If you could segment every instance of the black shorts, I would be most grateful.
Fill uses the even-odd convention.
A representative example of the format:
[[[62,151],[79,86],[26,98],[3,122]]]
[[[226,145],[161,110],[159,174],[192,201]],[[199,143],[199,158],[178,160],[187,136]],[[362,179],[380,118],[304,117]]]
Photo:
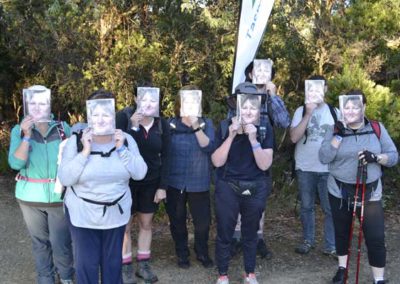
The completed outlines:
[[[155,213],[158,208],[158,204],[154,202],[155,193],[159,187],[159,181],[157,180],[156,182],[143,185],[136,183],[130,183],[130,187],[133,200],[131,210],[131,216],[136,212],[143,213]]]

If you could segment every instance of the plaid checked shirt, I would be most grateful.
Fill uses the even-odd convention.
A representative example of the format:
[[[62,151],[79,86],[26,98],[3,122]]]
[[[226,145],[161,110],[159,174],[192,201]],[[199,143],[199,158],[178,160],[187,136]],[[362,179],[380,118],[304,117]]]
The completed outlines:
[[[291,122],[290,116],[288,112],[282,99],[277,95],[270,95],[271,103],[272,116],[273,120],[273,125],[279,128],[288,128]]]
[[[180,118],[176,118],[174,121],[176,125],[176,129],[171,131],[171,139],[169,153],[169,177],[168,182],[171,187],[190,192],[203,192],[209,190],[211,179],[211,171],[212,167],[210,157],[215,148],[215,136],[213,124],[210,119],[204,119],[206,125],[203,131],[204,131],[210,141],[206,147],[202,148],[199,145],[195,133],[193,133],[191,128],[182,123]]]

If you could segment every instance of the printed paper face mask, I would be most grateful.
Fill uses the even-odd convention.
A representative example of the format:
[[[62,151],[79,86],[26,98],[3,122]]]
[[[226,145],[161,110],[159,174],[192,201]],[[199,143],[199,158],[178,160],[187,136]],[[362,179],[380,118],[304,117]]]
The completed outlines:
[[[360,123],[363,121],[364,117],[364,109],[363,100],[361,95],[352,95],[348,96],[346,95],[342,95],[340,96],[339,97],[339,105],[342,117],[342,120],[345,125],[350,125],[356,123]]]
[[[238,94],[237,97],[237,109],[238,119],[241,124],[250,124],[259,125],[260,121],[260,112],[261,100],[261,96],[257,95],[242,94]]]
[[[255,60],[253,61],[252,82],[254,84],[266,84],[271,81],[272,73],[272,67],[273,63],[272,60],[268,59],[264,59],[260,60]]]
[[[99,99],[95,100],[90,100],[86,101],[87,114],[88,120],[88,125],[93,131],[93,135],[109,135],[115,133],[115,103],[114,99]]]
[[[137,95],[137,100],[138,110],[136,110],[144,116],[151,117],[159,117],[159,96],[160,90],[159,88],[145,87],[141,87],[137,88],[137,90],[138,94]]]
[[[25,116],[29,115],[32,116],[35,122],[46,122],[50,121],[51,107],[51,91],[43,86],[33,86],[27,89],[23,89],[23,93],[24,113]]]
[[[324,100],[324,92],[325,84],[324,80],[306,80],[305,83],[305,104],[310,103],[314,103],[318,104],[323,102]]]
[[[202,113],[201,104],[202,95],[202,91],[200,90],[182,90],[179,92],[180,96],[181,107],[180,110],[180,116],[183,117],[188,116],[201,117]]]

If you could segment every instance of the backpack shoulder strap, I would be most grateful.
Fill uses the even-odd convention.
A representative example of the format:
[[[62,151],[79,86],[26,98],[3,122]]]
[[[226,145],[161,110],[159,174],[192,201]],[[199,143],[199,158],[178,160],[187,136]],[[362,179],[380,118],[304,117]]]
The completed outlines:
[[[221,121],[220,126],[221,136],[222,140],[226,140],[225,139],[228,135],[229,134],[229,130],[230,120],[226,119]]]
[[[308,136],[308,132],[306,127],[305,131],[304,136],[305,134],[305,139],[303,143],[304,144],[308,143],[307,142]],[[304,117],[306,112],[306,106],[304,103],[302,111],[302,117]]]
[[[171,134],[173,134],[176,129],[176,118],[174,117],[170,117],[172,118],[168,118],[168,120],[167,120]]]
[[[267,105],[267,110],[269,119],[272,127],[275,125],[274,116],[274,111],[272,105],[273,104],[271,95],[269,94],[267,94],[267,101],[266,99]]]
[[[343,135],[343,137],[355,136],[359,136],[364,135],[374,134],[377,136],[378,140],[380,140],[381,134],[381,130],[380,123],[377,121],[373,120],[369,120],[369,122],[371,126],[372,130],[359,133],[348,133]]]
[[[125,107],[122,111],[127,117],[127,129],[125,131],[129,130],[130,128],[131,130],[132,124],[130,119],[134,112],[135,111],[133,107]]]
[[[375,134],[380,141],[381,134],[381,130],[380,123],[378,121],[374,120],[370,120],[369,122],[370,122],[372,129]]]
[[[59,134],[61,141],[65,141],[63,140],[67,139],[67,136],[65,132],[64,125],[62,121],[58,121],[56,126],[57,128],[57,130]]]
[[[128,148],[129,147],[129,143],[127,138],[125,138],[124,143],[124,145]],[[124,135],[125,135],[125,134],[124,133]]]
[[[81,131],[77,132],[73,132],[73,134],[71,134],[76,136],[77,151],[78,153],[82,151],[83,147],[83,145],[81,141],[82,135],[83,132]]]
[[[335,109],[332,105],[328,104],[327,104],[329,108],[331,114],[334,121],[334,123],[336,123],[338,119],[337,118],[337,114]],[[303,111],[304,113],[304,110]]]
[[[273,124],[268,114],[267,115],[263,114],[265,115],[260,115],[260,122],[259,126],[257,130],[257,134],[259,138],[261,144],[262,144],[266,136],[267,128],[267,124],[270,124],[272,129]],[[275,142],[274,143],[275,145]]]
[[[159,116],[157,119],[157,122],[158,130],[161,137],[163,135],[163,131],[162,120]]]
[[[78,153],[82,151],[83,149],[83,145],[81,140],[83,132],[82,131],[82,130],[78,132],[73,132],[72,136],[73,135],[77,136],[76,137],[77,151]],[[91,150],[90,155],[100,155],[103,157],[109,157],[113,151],[117,148],[113,147],[109,152],[105,153],[97,151],[92,151]],[[127,147],[130,146],[126,138],[124,141],[124,145]]]
[[[302,111],[302,117],[304,117],[306,112],[306,106],[304,103]]]

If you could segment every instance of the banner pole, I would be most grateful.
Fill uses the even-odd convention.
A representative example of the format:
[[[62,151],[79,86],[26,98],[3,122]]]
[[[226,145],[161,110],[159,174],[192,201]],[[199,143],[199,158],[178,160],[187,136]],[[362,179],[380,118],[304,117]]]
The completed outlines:
[[[237,29],[235,42],[234,57],[234,61],[233,61],[231,83],[230,85],[232,86],[231,90],[233,90],[237,86],[233,86],[234,80],[235,67],[236,61],[238,44],[239,36],[240,23],[242,10],[243,0],[239,0],[240,2],[239,9],[239,13],[237,23]],[[231,91],[232,94],[234,93]]]
[[[233,67],[231,89],[231,94],[234,94],[234,87],[245,80],[245,70],[249,63],[253,61],[259,48],[262,43],[262,39],[265,34],[267,23],[274,4],[274,0],[241,0],[236,39],[235,51],[233,63]]]

